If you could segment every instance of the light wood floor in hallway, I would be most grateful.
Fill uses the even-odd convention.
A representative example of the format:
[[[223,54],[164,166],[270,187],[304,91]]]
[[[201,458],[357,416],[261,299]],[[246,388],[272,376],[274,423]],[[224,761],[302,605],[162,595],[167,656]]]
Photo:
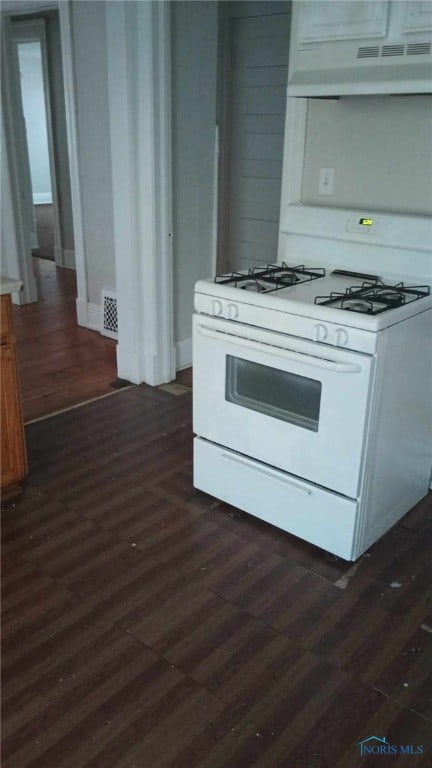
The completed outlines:
[[[62,409],[114,391],[112,385],[117,378],[116,357],[116,342],[95,332],[78,326],[76,316],[76,276],[73,270],[56,267],[55,263],[46,259],[34,258],[34,269],[38,287],[39,299],[37,303],[12,308],[17,346],[17,355],[24,420],[28,421],[48,415]]]

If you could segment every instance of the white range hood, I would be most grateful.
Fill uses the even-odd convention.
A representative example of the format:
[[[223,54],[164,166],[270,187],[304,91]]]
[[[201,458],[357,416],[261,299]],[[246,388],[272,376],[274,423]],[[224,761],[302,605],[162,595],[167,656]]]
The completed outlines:
[[[302,0],[293,3],[288,84],[288,96],[305,97],[322,97],[350,95],[432,93],[432,2],[416,0],[337,0]]]

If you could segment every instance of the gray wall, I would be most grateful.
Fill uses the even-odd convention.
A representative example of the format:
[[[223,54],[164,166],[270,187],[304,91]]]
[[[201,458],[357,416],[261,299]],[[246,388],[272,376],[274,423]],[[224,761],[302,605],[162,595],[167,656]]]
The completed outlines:
[[[432,197],[432,97],[426,94],[406,97],[377,96],[342,98],[338,100],[310,100],[308,113],[305,166],[304,170],[302,203],[312,205],[348,207],[429,215]],[[320,167],[335,168],[334,195],[330,197],[317,195]]]
[[[190,338],[194,285],[198,279],[210,276],[213,270],[212,260],[214,159],[216,114],[217,32],[217,2],[176,2],[171,4],[172,18],[172,92],[173,124],[172,128],[173,172],[174,330],[174,341]]]
[[[115,290],[115,277],[112,188],[108,102],[105,2],[98,0],[72,3],[72,31],[74,48],[76,83],[76,99],[79,145],[79,162],[83,215],[84,243],[87,268],[89,302],[101,304],[101,289]]]

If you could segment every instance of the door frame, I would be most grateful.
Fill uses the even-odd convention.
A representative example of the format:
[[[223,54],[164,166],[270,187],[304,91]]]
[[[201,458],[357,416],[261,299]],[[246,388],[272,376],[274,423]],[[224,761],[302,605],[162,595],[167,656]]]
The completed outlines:
[[[127,3],[106,3],[108,66],[109,114],[111,142],[116,280],[119,315],[119,342],[117,350],[118,375],[135,383],[162,384],[175,378],[175,350],[173,341],[172,226],[171,100],[170,55],[171,44],[170,4],[164,0],[159,2]]]
[[[8,240],[17,244],[16,252],[8,261],[8,268],[14,271],[17,277],[23,281],[23,290],[13,296],[15,303],[23,304],[37,301],[37,289],[31,259],[30,235],[25,232],[23,204],[20,189],[20,181],[22,161],[20,145],[23,140],[21,134],[23,127],[19,118],[17,100],[21,98],[19,85],[14,76],[13,60],[14,52],[13,32],[11,18],[53,10],[58,10],[62,55],[62,70],[64,90],[68,152],[71,192],[77,286],[77,324],[88,327],[88,292],[84,245],[77,138],[77,126],[72,39],[71,0],[49,0],[29,3],[24,0],[20,2],[7,1],[2,4],[3,68],[2,95],[8,108],[2,128],[4,144],[7,149],[8,161],[6,165],[10,176],[5,182],[5,189],[11,191],[11,200],[8,208],[14,217],[4,224],[10,230]],[[27,22],[34,25],[35,18]]]
[[[58,10],[62,55],[62,70],[64,90],[68,154],[70,177],[76,272],[77,282],[77,324],[88,328],[88,293],[83,231],[82,204],[80,190],[80,179],[78,159],[77,124],[72,37],[71,0],[36,2],[30,3],[24,2],[3,2],[2,7],[2,15],[4,62],[3,97],[8,107],[9,119],[4,120],[4,137],[8,155],[9,181],[12,197],[10,209],[13,214],[13,221],[7,221],[7,227],[11,229],[9,240],[15,239],[18,245],[18,256],[9,260],[9,269],[14,269],[17,277],[23,281],[23,290],[14,296],[15,302],[21,304],[37,301],[37,291],[31,259],[30,237],[26,235],[23,219],[23,208],[19,187],[22,159],[20,161],[20,120],[17,121],[17,99],[20,94],[20,89],[14,77],[11,59],[13,54],[13,32],[11,18],[53,10]],[[29,28],[40,19],[32,19],[27,22]],[[56,251],[56,264],[61,266],[59,256]],[[18,23],[25,24],[27,20]]]
[[[77,285],[77,293],[76,304],[78,325],[89,327],[88,310],[88,289],[83,226],[83,212],[81,192],[78,147],[78,137],[77,114],[75,90],[74,60],[72,38],[72,11],[71,0],[61,0],[55,4],[59,14],[63,83],[65,103],[66,130],[68,151],[74,243],[75,265]]]

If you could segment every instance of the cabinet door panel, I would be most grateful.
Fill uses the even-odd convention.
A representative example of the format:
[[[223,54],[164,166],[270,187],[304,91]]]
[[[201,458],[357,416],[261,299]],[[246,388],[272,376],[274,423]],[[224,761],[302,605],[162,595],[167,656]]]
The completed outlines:
[[[24,477],[26,469],[25,449],[21,410],[17,382],[17,376],[14,349],[11,345],[1,346],[1,484],[2,488],[19,481]]]
[[[425,1],[419,0],[413,0],[412,2],[406,3],[406,7],[403,28],[403,33],[428,32],[432,30],[432,6],[430,0]]]
[[[10,306],[10,301],[7,296],[2,296],[0,303],[0,331],[2,343],[8,343],[8,337],[10,337],[12,333],[11,313]]]
[[[386,33],[387,26],[388,4],[387,0],[364,0],[360,3],[343,0],[336,2],[332,0],[315,0],[315,2],[299,3],[300,25],[300,43],[339,40],[346,40],[356,38],[383,37]]]

